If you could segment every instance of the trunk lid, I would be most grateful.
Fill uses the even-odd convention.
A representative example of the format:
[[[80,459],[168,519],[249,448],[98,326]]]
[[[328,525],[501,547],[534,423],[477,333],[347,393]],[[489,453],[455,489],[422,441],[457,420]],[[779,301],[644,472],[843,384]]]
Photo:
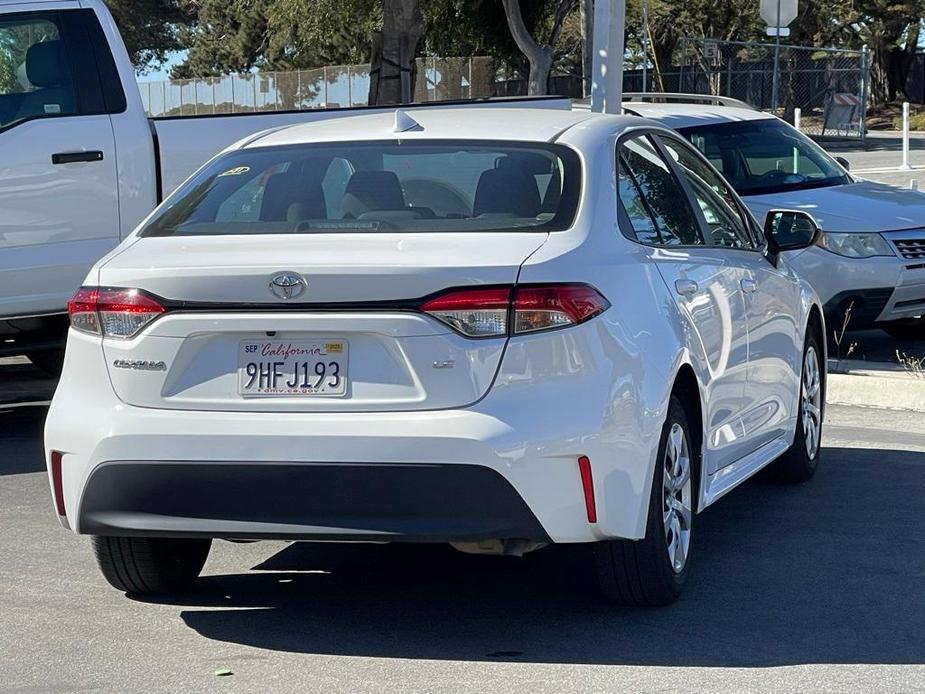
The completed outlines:
[[[412,309],[417,299],[454,287],[515,284],[521,264],[548,239],[544,232],[433,233],[154,237],[140,239],[100,268],[100,286],[138,288],[164,299],[169,310],[130,340],[103,339],[103,348],[113,385],[119,397],[130,405],[171,409],[286,412],[391,411],[450,408],[468,405],[482,397],[492,384],[507,338],[469,340],[435,319]],[[245,388],[249,364],[259,363],[254,372],[274,362],[285,364],[278,367],[281,383],[299,383],[299,364],[318,375],[327,368],[325,383],[338,385],[325,395],[281,394],[261,398]],[[286,299],[271,292],[270,281],[281,274],[302,276],[307,282],[300,295]],[[306,362],[278,356],[297,350],[327,354],[326,347],[335,352]],[[317,378],[307,373],[303,385]],[[318,360],[327,363],[314,372]]]

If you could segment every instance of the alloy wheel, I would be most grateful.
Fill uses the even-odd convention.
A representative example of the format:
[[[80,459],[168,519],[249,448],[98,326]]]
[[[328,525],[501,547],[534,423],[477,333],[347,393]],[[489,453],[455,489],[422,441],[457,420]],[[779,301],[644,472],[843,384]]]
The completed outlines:
[[[688,438],[681,424],[674,422],[669,432],[663,464],[663,521],[667,551],[674,573],[681,573],[685,567],[689,553],[692,515],[692,495],[691,458]]]
[[[818,357],[815,347],[810,345],[804,358],[802,385],[801,390],[802,398],[802,421],[806,451],[810,460],[814,459],[818,453],[821,440],[821,400],[822,396],[821,379],[821,374]]]

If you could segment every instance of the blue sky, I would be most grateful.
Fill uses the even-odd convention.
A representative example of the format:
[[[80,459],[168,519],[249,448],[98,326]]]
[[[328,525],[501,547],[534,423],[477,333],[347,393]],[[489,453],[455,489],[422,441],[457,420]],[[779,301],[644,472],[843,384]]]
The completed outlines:
[[[186,51],[178,51],[169,53],[167,61],[160,69],[147,72],[144,74],[136,73],[139,82],[158,81],[169,79],[169,71],[173,66],[182,62],[186,54]]]

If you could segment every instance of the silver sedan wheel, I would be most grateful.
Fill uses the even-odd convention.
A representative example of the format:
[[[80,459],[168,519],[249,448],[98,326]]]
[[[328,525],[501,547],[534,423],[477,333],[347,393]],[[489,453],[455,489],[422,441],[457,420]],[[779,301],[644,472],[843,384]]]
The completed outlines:
[[[675,573],[681,573],[685,567],[689,552],[692,514],[691,456],[687,436],[682,426],[678,423],[673,423],[669,433],[663,465],[663,514],[665,538],[669,560]]]
[[[804,358],[801,393],[802,407],[802,422],[806,452],[810,460],[814,460],[820,448],[822,419],[821,414],[822,397],[821,374],[818,356],[815,347],[810,345]]]

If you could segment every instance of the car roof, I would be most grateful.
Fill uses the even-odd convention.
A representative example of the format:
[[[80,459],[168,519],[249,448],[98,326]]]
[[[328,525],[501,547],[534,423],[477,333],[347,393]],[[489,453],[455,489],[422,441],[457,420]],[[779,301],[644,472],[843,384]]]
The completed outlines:
[[[730,106],[705,104],[631,102],[623,102],[624,112],[655,120],[668,127],[675,129],[695,126],[735,122],[774,119],[772,115],[753,109]]]
[[[391,139],[442,139],[497,140],[536,142],[550,142],[575,125],[593,118],[598,114],[564,109],[532,108],[511,108],[488,106],[467,106],[469,107],[401,108],[369,114],[340,116],[336,118],[293,125],[269,131],[246,142],[245,147],[280,146],[307,143]],[[628,126],[633,120],[623,117]]]

